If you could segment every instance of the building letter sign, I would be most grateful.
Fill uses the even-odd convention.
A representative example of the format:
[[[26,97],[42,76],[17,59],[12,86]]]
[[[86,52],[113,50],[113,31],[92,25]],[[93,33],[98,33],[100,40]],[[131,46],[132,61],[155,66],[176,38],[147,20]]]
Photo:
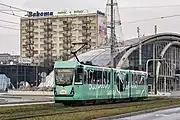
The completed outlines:
[[[53,12],[39,12],[37,11],[36,13],[30,12],[28,12],[28,15],[25,16],[32,17],[45,16],[53,16]]]
[[[71,11],[63,10],[57,13],[60,15],[61,13],[61,15],[68,14],[79,14],[88,13],[88,10],[75,10]]]

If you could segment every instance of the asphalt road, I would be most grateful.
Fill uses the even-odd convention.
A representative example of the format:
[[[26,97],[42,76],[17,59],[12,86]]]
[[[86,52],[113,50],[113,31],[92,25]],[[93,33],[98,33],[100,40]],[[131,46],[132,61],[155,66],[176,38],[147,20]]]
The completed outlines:
[[[144,114],[133,116],[124,118],[114,119],[115,120],[180,120],[180,108],[175,108],[173,109],[163,110],[155,112]]]

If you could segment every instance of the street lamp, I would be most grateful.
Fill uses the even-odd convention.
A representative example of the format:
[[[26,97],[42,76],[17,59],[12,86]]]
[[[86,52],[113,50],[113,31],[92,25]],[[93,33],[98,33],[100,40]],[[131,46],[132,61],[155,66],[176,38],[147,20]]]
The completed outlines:
[[[166,59],[164,58],[160,59],[148,59],[146,63],[146,71],[148,74],[149,76],[148,69],[148,65],[150,61],[164,61]],[[155,77],[154,84],[154,88],[155,92],[154,90],[156,96],[157,93],[156,82],[156,76],[157,78],[156,73],[155,71],[155,75],[154,79]]]

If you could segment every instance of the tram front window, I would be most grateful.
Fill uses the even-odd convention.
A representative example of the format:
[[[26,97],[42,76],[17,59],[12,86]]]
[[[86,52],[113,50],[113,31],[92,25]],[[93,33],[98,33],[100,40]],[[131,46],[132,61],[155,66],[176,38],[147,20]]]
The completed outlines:
[[[73,69],[56,69],[55,72],[55,81],[56,85],[62,85],[63,86],[72,85],[73,77]]]

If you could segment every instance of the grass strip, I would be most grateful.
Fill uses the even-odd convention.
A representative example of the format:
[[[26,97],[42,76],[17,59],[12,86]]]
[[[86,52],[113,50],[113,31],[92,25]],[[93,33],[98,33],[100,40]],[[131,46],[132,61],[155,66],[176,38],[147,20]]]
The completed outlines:
[[[61,104],[42,104],[38,105],[31,105],[17,106],[6,106],[0,107],[0,114],[10,114],[23,112],[36,111],[44,110],[53,109],[61,108],[65,107]]]
[[[118,115],[132,112],[136,112],[145,110],[150,109],[163,107],[175,105],[180,105],[180,99],[171,99],[167,100],[161,100],[141,102],[137,102],[131,103],[127,105],[122,107],[118,104],[117,107],[111,108],[102,108],[104,107],[97,109],[92,108],[94,107],[87,108],[82,111],[75,111],[70,113],[66,113],[57,115],[46,116],[44,115],[43,117],[27,118],[26,120],[60,120],[89,120],[104,117]]]
[[[68,108],[61,104],[41,104],[39,105],[32,105],[16,106],[6,106],[0,107],[0,114],[5,114],[3,113],[10,114],[24,112],[36,111],[45,110],[50,110],[48,109],[54,110]],[[87,106],[84,108],[89,108],[93,107],[93,108],[101,106],[104,106],[102,105],[97,105],[95,106]],[[138,102],[132,102],[134,103],[129,103],[133,105],[134,104],[138,104]],[[121,103],[121,105],[127,105],[127,103]],[[79,107],[82,108],[82,107],[83,106]],[[79,108],[78,106],[77,108]]]

